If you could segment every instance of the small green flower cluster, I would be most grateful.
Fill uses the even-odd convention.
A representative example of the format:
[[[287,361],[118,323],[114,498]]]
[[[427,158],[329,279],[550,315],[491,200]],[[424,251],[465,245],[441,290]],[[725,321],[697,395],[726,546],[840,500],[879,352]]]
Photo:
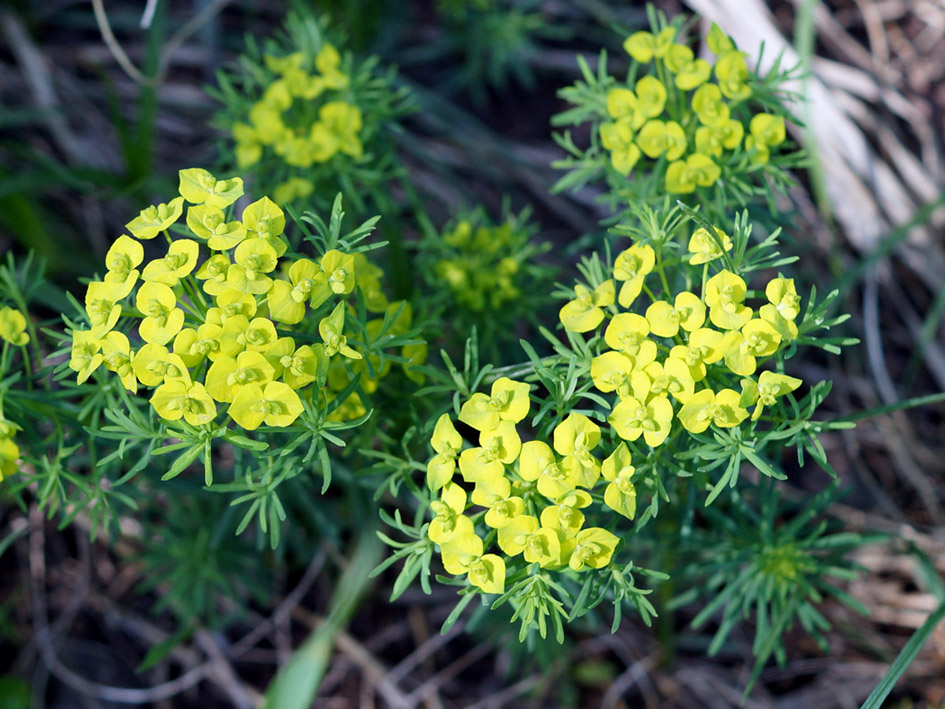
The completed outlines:
[[[384,185],[400,172],[391,138],[396,118],[409,111],[407,88],[394,89],[392,72],[380,72],[376,57],[361,58],[329,39],[326,22],[304,12],[289,12],[282,33],[260,45],[249,42],[237,65],[219,73],[218,87],[210,89],[222,106],[214,122],[230,135],[229,150],[234,167],[280,204],[305,200],[305,205],[327,210],[332,204],[324,198],[342,192],[347,205],[360,213],[368,212],[367,201],[385,205],[389,197]]]
[[[277,77],[267,87],[263,95],[250,109],[247,123],[236,123],[231,130],[236,143],[235,154],[238,167],[247,168],[259,163],[265,149],[271,150],[288,165],[301,168],[327,162],[340,152],[356,160],[363,156],[363,147],[360,135],[363,125],[361,110],[356,105],[338,98],[340,92],[349,86],[350,78],[341,68],[341,56],[333,45],[325,43],[314,57],[314,74],[308,66],[308,59],[302,51],[283,57],[264,55],[265,64]],[[315,186],[301,175],[275,187],[274,198],[281,203],[308,196]]]
[[[18,310],[10,307],[1,307],[0,312],[0,340],[3,344],[3,356],[0,365],[0,378],[2,378],[7,360],[7,353],[9,346],[25,347],[31,339],[26,331],[27,323],[25,315]],[[20,455],[19,449],[13,438],[19,427],[4,417],[2,403],[2,395],[0,395],[0,481],[16,472]]]
[[[547,569],[601,569],[609,564],[619,538],[601,527],[584,527],[585,516],[580,510],[592,504],[591,494],[602,475],[608,483],[604,496],[610,501],[616,493],[625,509],[634,495],[624,464],[622,449],[602,463],[591,453],[601,440],[601,429],[582,414],[572,413],[553,431],[553,447],[540,440],[522,441],[515,426],[529,416],[529,385],[503,377],[493,383],[490,394],[475,393],[462,405],[458,419],[478,432],[478,446],[466,447],[448,414],[440,416],[430,442],[435,453],[427,465],[426,483],[432,492],[440,491],[440,499],[430,503],[435,516],[428,527],[428,538],[440,546],[443,567],[451,574],[467,575],[469,583],[488,593],[503,593],[510,564],[534,564]],[[453,479],[458,465],[464,483],[474,485],[470,495]],[[503,555],[484,553],[494,540]]]
[[[476,218],[460,220],[453,229],[442,235],[440,242],[444,254],[433,265],[433,271],[437,279],[447,287],[458,304],[476,312],[491,311],[520,298],[521,292],[516,277],[523,264],[522,241],[516,232],[516,226],[508,221],[495,226],[477,223]]]
[[[162,418],[198,426],[215,421],[218,404],[228,405],[227,413],[239,426],[252,431],[261,425],[289,427],[305,409],[300,395],[313,396],[305,391],[338,356],[359,360],[363,356],[348,345],[345,333],[345,304],[340,300],[329,310],[329,301],[353,292],[356,281],[355,256],[335,250],[326,251],[317,262],[301,257],[280,262],[288,247],[283,235],[286,221],[282,210],[266,197],[247,206],[238,221],[227,210],[243,193],[242,178],[219,180],[202,168],[180,170],[179,196],[167,203],[146,208],[126,226],[135,238],[120,236],[107,252],[105,279],[88,284],[85,301],[90,330],[74,330],[70,365],[82,384],[100,365],[117,374],[126,389],[135,393],[139,385],[156,388],[150,402]],[[144,264],[144,241],[160,234],[166,236],[167,253]],[[316,335],[294,327],[311,315],[321,312]],[[140,343],[134,348],[127,334],[116,327],[135,322]],[[187,201],[186,231],[177,224]],[[300,346],[286,330],[304,340]],[[172,232],[186,232],[187,238],[172,236]]]
[[[632,443],[642,436],[648,446],[659,447],[670,436],[674,417],[691,433],[703,433],[711,424],[730,429],[749,417],[748,408],[754,406],[753,421],[777,398],[797,388],[802,380],[765,370],[757,380],[751,378],[760,364],[798,336],[795,320],[801,310],[793,279],[773,278],[765,287],[766,302],[756,312],[744,302],[748,291],[745,279],[725,268],[706,279],[708,269],[733,247],[729,236],[716,227],[714,239],[704,227],[694,231],[688,243],[690,265],[706,264],[701,297],[690,291],[670,292],[664,273],[653,274],[658,255],[649,244],[636,244],[618,254],[609,277],[592,289],[578,283],[574,298],[562,307],[559,316],[564,329],[576,333],[594,332],[607,319],[603,333],[604,351],[592,359],[589,372],[595,387],[603,393],[616,393],[619,399],[607,419],[619,437]],[[662,277],[662,294],[658,298],[645,281],[651,274]],[[651,301],[642,315],[631,311],[642,293]],[[740,392],[733,389],[733,375],[739,378]]]
[[[668,162],[663,183],[669,194],[691,193],[698,187],[711,187],[721,178],[723,153],[744,150],[754,164],[769,161],[770,150],[785,141],[785,125],[783,116],[741,110],[753,96],[745,54],[736,49],[731,40],[714,23],[706,41],[709,48],[717,57],[714,66],[704,59],[696,59],[690,47],[675,42],[677,30],[670,25],[657,34],[644,31],[633,33],[624,43],[625,50],[639,64],[649,66],[655,74],[647,74],[624,87],[611,88],[606,97],[608,120],[599,126],[602,145],[609,151],[611,164],[622,175],[628,176],[642,156]]]

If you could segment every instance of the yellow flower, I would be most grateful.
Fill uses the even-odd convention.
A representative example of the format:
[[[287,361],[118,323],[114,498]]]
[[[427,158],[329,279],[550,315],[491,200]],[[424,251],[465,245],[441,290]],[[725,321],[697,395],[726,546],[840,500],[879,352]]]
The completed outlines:
[[[704,84],[696,90],[691,102],[693,110],[702,124],[709,127],[719,128],[726,125],[730,118],[730,110],[723,100],[721,91],[716,84]]]
[[[706,229],[700,228],[693,233],[688,244],[688,250],[692,255],[689,261],[690,265],[698,265],[710,262],[722,256],[721,244],[725,251],[731,251],[733,244],[729,236],[719,228],[714,227],[717,238],[713,238]]]
[[[501,377],[493,383],[489,397],[482,393],[475,393],[461,407],[459,420],[480,431],[486,431],[494,429],[503,421],[518,423],[528,415],[530,405],[528,384],[514,381],[506,377]]]
[[[23,313],[18,310],[7,307],[5,307],[0,310],[0,339],[16,346],[25,346],[29,341],[29,336],[26,332],[27,322]]]
[[[345,88],[349,82],[349,76],[340,70],[341,58],[337,50],[333,45],[325,43],[317,53],[315,59],[315,66],[322,76],[320,77],[325,87],[336,90]]]
[[[619,123],[624,123],[632,131],[637,129],[645,121],[645,116],[639,112],[637,95],[632,90],[622,87],[610,89],[607,96],[607,107],[608,115]]]
[[[642,31],[634,33],[624,41],[623,47],[634,60],[641,63],[647,63],[654,58],[661,58],[665,56],[672,45],[676,35],[676,29],[672,27],[666,27],[656,36],[649,32]]]
[[[720,360],[723,356],[722,346],[723,334],[707,328],[700,328],[690,333],[687,345],[678,345],[673,347],[670,352],[670,358],[679,360],[686,364],[690,371],[690,375],[695,382],[700,381],[706,377],[706,364],[712,364]]]
[[[243,193],[243,181],[239,176],[226,180],[219,180],[207,171],[200,168],[191,168],[179,171],[179,194],[189,202],[195,204],[203,204],[220,209],[224,208],[237,200]]]
[[[362,158],[363,148],[359,135],[363,124],[361,111],[358,107],[343,101],[334,101],[324,104],[319,111],[319,120],[327,129],[336,143],[340,151],[356,159]]]
[[[124,283],[91,282],[88,287],[85,298],[86,312],[93,328],[100,328],[105,331],[111,330],[117,322],[121,313],[121,306],[119,302],[127,296],[133,283],[130,279]]]
[[[238,168],[246,168],[251,166],[258,162],[262,155],[262,147],[260,143],[258,135],[253,127],[244,123],[235,123],[232,129],[232,135],[236,143],[234,150]]]
[[[506,569],[504,560],[496,554],[483,554],[483,541],[472,532],[460,535],[454,535],[441,546],[441,556],[444,567],[448,573],[457,575],[466,573],[470,583],[486,593],[498,594],[504,592]]]
[[[143,246],[137,241],[127,236],[123,235],[118,237],[109,249],[106,255],[105,261],[108,271],[104,278],[105,282],[132,287],[139,274],[137,267],[143,261],[144,255]]]
[[[723,270],[707,281],[704,296],[704,300],[709,309],[709,318],[713,325],[723,330],[735,330],[740,328],[752,318],[752,310],[743,304],[747,291],[745,281],[740,277],[727,270]]]
[[[625,443],[621,443],[607,459],[602,463],[602,475],[609,483],[605,490],[604,499],[606,505],[620,514],[632,520],[635,516],[636,506],[636,491],[632,478],[635,473],[635,468],[631,463],[630,453]]]
[[[777,398],[795,390],[802,384],[802,380],[787,375],[779,374],[769,371],[763,371],[760,376],[757,385],[757,404],[751,418],[756,421],[761,415],[765,406],[770,406],[774,404]]]
[[[181,330],[184,320],[184,312],[176,307],[177,301],[175,294],[170,287],[160,283],[149,282],[142,285],[136,296],[136,307],[145,316],[138,328],[139,335],[145,342],[154,344],[163,345],[169,341]]]
[[[516,496],[511,496],[511,485],[508,479],[504,477],[492,477],[477,482],[472,494],[471,499],[474,504],[488,508],[484,517],[486,524],[494,529],[498,529],[504,526],[513,518],[524,513],[525,506],[523,498]]]
[[[675,337],[679,331],[680,327],[690,332],[701,327],[705,319],[705,306],[701,300],[691,292],[682,292],[677,295],[673,306],[664,301],[655,301],[647,309],[645,318],[649,324],[650,332],[661,337]]]
[[[325,353],[329,358],[339,353],[346,357],[353,359],[361,359],[362,355],[347,345],[347,338],[343,335],[344,323],[344,303],[338,303],[330,315],[320,321],[318,329],[324,343]]]
[[[655,264],[655,253],[651,246],[645,245],[633,245],[619,254],[615,260],[613,275],[615,280],[623,282],[618,298],[619,304],[625,308],[629,307],[642,290],[645,278],[653,269]]]
[[[451,481],[456,467],[456,459],[462,447],[462,438],[455,428],[448,414],[443,414],[436,423],[430,443],[437,454],[428,462],[426,481],[430,490],[435,492]]]
[[[739,405],[740,401],[740,395],[732,389],[724,389],[716,393],[709,389],[704,389],[694,394],[679,412],[678,417],[685,429],[693,433],[703,433],[711,423],[721,428],[730,428],[738,425],[748,417],[747,411]]]
[[[193,336],[186,339],[186,355],[196,359],[194,366],[200,362],[205,357],[213,361],[225,356],[222,350],[223,327],[214,323],[207,322],[197,328]],[[175,337],[174,350],[184,358],[184,353],[178,351],[178,343]]]
[[[667,169],[665,183],[666,190],[673,194],[685,194],[693,192],[696,186],[710,187],[721,177],[721,168],[707,155],[700,153],[692,153],[684,160],[672,162]]]
[[[260,237],[264,238],[277,237],[284,232],[286,221],[283,210],[267,197],[263,197],[245,208],[242,214],[242,222],[250,237]]]
[[[197,426],[211,422],[215,417],[216,413],[215,405],[203,385],[198,382],[191,382],[187,380],[181,379],[168,379],[156,389],[151,399],[151,404],[160,416],[166,420],[172,421],[179,420],[182,416],[186,422],[192,425]]]
[[[290,324],[298,323],[304,318],[306,301],[311,301],[313,309],[324,302],[330,295],[331,291],[324,274],[315,263],[307,259],[297,259],[289,268],[289,281],[278,280],[274,282],[268,296],[269,311],[272,318],[279,322]]]
[[[762,113],[754,116],[749,125],[750,135],[745,137],[745,149],[753,152],[753,160],[757,163],[764,163],[768,161],[770,148],[781,144],[786,138],[784,117]]]
[[[666,89],[658,79],[650,76],[644,76],[636,82],[635,93],[637,97],[637,111],[645,118],[653,118],[661,114],[664,110],[667,94]]]
[[[618,172],[625,176],[629,174],[641,156],[640,148],[634,142],[634,133],[629,119],[623,119],[616,122],[610,122],[602,123],[599,130],[602,144],[611,154],[611,163]]]
[[[762,306],[759,310],[759,316],[776,330],[784,341],[790,341],[797,337],[798,333],[798,328],[794,321],[783,316],[776,306],[769,303]]]
[[[645,404],[636,398],[632,397],[620,400],[608,417],[608,421],[621,438],[628,441],[636,441],[642,434],[648,446],[655,447],[663,443],[670,431],[673,414],[672,403],[664,396],[657,396]]]
[[[241,386],[235,394],[227,413],[238,425],[248,430],[254,430],[263,423],[275,427],[286,427],[291,425],[303,411],[304,407],[297,393],[288,385],[282,382],[267,382],[264,387],[257,382]]]
[[[513,423],[509,421],[502,421],[496,428],[480,432],[480,446],[463,450],[459,457],[459,466],[465,481],[474,483],[502,476],[504,469],[503,464],[507,465],[514,462],[522,449],[522,443]]]
[[[667,67],[676,75],[674,81],[677,88],[684,91],[688,91],[694,89],[708,81],[712,70],[711,66],[705,59],[695,59],[691,48],[681,45],[674,45],[667,56]]]
[[[137,392],[137,379],[132,367],[132,355],[128,338],[123,333],[112,331],[105,335],[102,341],[103,364],[107,370],[117,373],[124,387],[133,393]]]
[[[775,308],[780,315],[790,320],[794,320],[800,312],[800,298],[797,293],[793,279],[775,278],[766,285],[765,293],[768,300]]]
[[[749,74],[744,53],[736,50],[726,52],[719,57],[715,65],[715,73],[721,91],[728,99],[741,100],[748,98],[751,94],[751,88],[746,84]]]
[[[355,269],[353,256],[336,250],[329,250],[323,256],[320,262],[321,270],[327,278],[327,283],[333,293],[339,295],[351,293],[355,286]]]
[[[648,396],[663,396],[669,394],[682,403],[686,402],[692,395],[694,390],[694,381],[687,365],[681,360],[669,357],[663,363],[655,362],[648,365],[643,371],[649,379]],[[644,396],[635,386],[634,394],[637,398],[643,400]]]
[[[14,474],[18,471],[18,462],[20,455],[19,448],[11,438],[0,439],[0,481]]]
[[[524,559],[530,563],[539,563],[542,567],[555,565],[559,562],[561,547],[556,530],[545,527],[540,527],[539,522],[535,517],[528,515],[520,515],[498,530],[498,543],[503,552],[510,556],[514,556],[524,552]]]
[[[190,376],[187,368],[182,358],[176,354],[170,354],[167,348],[162,345],[152,344],[144,344],[134,355],[132,361],[132,368],[137,378],[143,385],[151,387],[159,386],[168,379],[179,379],[189,382]]]
[[[137,239],[151,239],[174,224],[181,215],[183,208],[183,198],[179,197],[169,202],[150,206],[141,211],[138,216],[125,226]]]
[[[654,160],[665,153],[668,160],[676,160],[682,156],[687,146],[686,136],[681,126],[674,121],[665,121],[654,119],[648,121],[641,129],[636,139],[637,144],[646,156]]]
[[[203,290],[211,296],[219,295],[229,289],[226,283],[228,271],[231,264],[230,260],[226,254],[215,254],[206,260],[197,271],[195,275],[197,279],[205,281],[203,285]]]
[[[619,540],[615,535],[601,528],[594,527],[583,530],[577,534],[575,540],[576,544],[569,559],[569,567],[576,572],[588,567],[596,569],[602,568],[609,564],[614,550]]]
[[[572,411],[553,431],[553,443],[555,451],[560,455],[565,456],[565,465],[571,466],[567,459],[572,457],[577,461],[582,473],[580,484],[590,488],[596,483],[600,472],[600,462],[589,452],[599,444],[601,437],[600,427],[586,416]]]
[[[206,376],[206,388],[211,397],[215,400],[222,403],[230,403],[242,388],[251,384],[267,384],[274,380],[274,369],[262,354],[256,351],[243,351],[235,358],[223,356],[217,359],[208,370]]]
[[[278,264],[278,257],[275,250],[265,238],[259,237],[242,240],[235,249],[234,256],[235,263],[229,267],[227,274],[227,286],[232,289],[243,293],[259,295],[268,292],[272,285],[272,280],[267,274],[275,270]]]
[[[604,308],[608,307],[614,303],[615,288],[613,280],[606,280],[595,288],[593,292],[580,283],[575,286],[575,298],[564,305],[559,312],[560,320],[566,330],[581,333],[593,330],[604,320]]]
[[[250,321],[245,315],[235,315],[225,320],[219,339],[220,345],[219,349],[220,353],[234,358],[241,352],[245,350],[257,351],[263,354],[279,339],[272,321],[259,317]]]
[[[592,359],[590,370],[591,377],[595,387],[602,392],[607,393],[616,391],[621,398],[625,397],[630,395],[630,375],[634,368],[633,359],[621,352],[610,351],[602,354]]]
[[[232,289],[228,289],[214,297],[218,307],[208,309],[206,321],[222,325],[230,318],[235,316],[254,317],[257,312],[257,303],[252,294],[246,294]]]
[[[176,286],[181,278],[185,277],[193,271],[196,265],[199,248],[197,242],[189,239],[178,239],[169,245],[167,254],[161,259],[156,259],[147,264],[142,273],[142,277],[145,281],[161,283],[170,287]]]
[[[225,213],[219,208],[201,204],[189,207],[187,214],[187,225],[196,236],[207,240],[207,246],[211,249],[221,251],[229,250],[245,239],[247,234],[246,227],[239,221],[226,222]]]
[[[467,494],[458,484],[450,482],[443,487],[440,500],[431,502],[431,508],[435,516],[428,528],[428,537],[434,542],[441,545],[453,538],[474,533],[473,523],[469,518],[463,515],[466,505]]]
[[[306,180],[300,177],[293,177],[276,186],[273,191],[273,198],[276,203],[281,204],[290,203],[298,199],[306,197],[314,191],[314,185],[310,180]]]
[[[327,368],[327,359],[323,345],[317,344],[313,346],[304,345],[295,350],[293,354],[286,354],[281,356],[280,363],[282,370],[281,376],[286,383],[294,389],[298,390],[315,381],[318,377],[318,372],[323,368]],[[287,340],[289,347],[294,347],[291,338],[281,338],[277,343]],[[268,357],[272,352],[272,348],[264,354]]]
[[[529,441],[522,445],[519,466],[519,473],[524,480],[530,482],[536,481],[539,492],[546,497],[553,500],[577,487],[582,482],[583,471],[575,456],[569,456],[559,462],[549,446],[542,441]]]
[[[274,145],[280,142],[290,130],[283,122],[280,107],[262,100],[252,106],[249,113],[250,122],[260,142],[266,145]]]
[[[585,520],[585,515],[579,510],[589,506],[592,502],[592,498],[586,491],[577,489],[565,493],[555,500],[555,504],[544,508],[540,515],[541,527],[557,530],[560,534],[559,539],[571,539],[579,532]]]
[[[746,323],[740,331],[732,330],[725,334],[721,347],[724,353],[725,364],[733,372],[741,376],[749,376],[755,372],[757,366],[756,357],[765,357],[775,353],[781,341],[781,337],[771,325],[762,319],[753,319]]]
[[[101,328],[85,331],[73,331],[71,354],[69,368],[78,373],[76,383],[81,384],[86,381],[91,374],[104,361],[101,352],[103,342],[102,339],[105,333]]]
[[[706,43],[710,51],[718,56],[722,56],[726,52],[731,51],[735,49],[734,43],[721,29],[714,21],[706,37]]]
[[[613,349],[624,353],[632,358],[635,368],[644,366],[656,358],[657,350],[656,343],[647,338],[651,328],[645,317],[635,313],[620,313],[615,315],[606,328],[604,336],[606,344]]]

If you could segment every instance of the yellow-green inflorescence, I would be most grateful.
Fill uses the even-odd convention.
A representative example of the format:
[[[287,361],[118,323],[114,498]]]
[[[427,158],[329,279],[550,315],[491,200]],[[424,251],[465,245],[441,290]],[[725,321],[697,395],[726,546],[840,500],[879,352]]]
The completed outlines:
[[[0,481],[18,471],[18,462],[20,455],[19,448],[13,439],[16,432],[21,429],[3,416],[2,397],[0,395]],[[27,331],[27,320],[25,315],[19,310],[9,307],[0,307],[0,342],[5,351],[7,347],[14,346],[23,347],[29,343],[30,337]],[[0,375],[4,370],[0,369]]]
[[[701,294],[685,291],[673,294],[663,291],[660,298],[654,297],[646,279],[658,280],[656,252],[649,244],[635,244],[617,255],[610,277],[592,290],[582,285],[575,286],[575,297],[562,307],[559,318],[567,331],[584,334],[603,326],[603,351],[592,359],[589,371],[595,388],[606,394],[615,393],[617,398],[607,420],[617,435],[628,443],[641,439],[652,448],[663,445],[677,423],[692,434],[703,433],[711,424],[723,428],[735,427],[747,419],[757,420],[776,399],[800,387],[800,379],[766,370],[758,373],[760,365],[797,337],[800,302],[793,280],[779,277],[769,281],[764,290],[764,300],[753,308],[747,301],[748,288],[744,278],[724,268],[705,280]],[[688,240],[690,264],[715,264],[733,245],[727,234],[716,228],[716,240],[700,227]]]
[[[516,426],[530,414],[529,384],[502,377],[494,382],[489,394],[475,393],[461,407],[458,419],[478,432],[478,446],[463,448],[463,441],[448,413],[439,417],[431,441],[435,454],[427,465],[427,486],[440,497],[430,505],[435,516],[428,528],[428,538],[440,546],[443,565],[450,574],[467,574],[468,582],[487,593],[503,593],[508,563],[520,556],[527,563],[537,563],[541,568],[581,570],[608,566],[619,538],[601,527],[584,527],[585,515],[580,511],[592,504],[591,491],[604,486],[606,503],[622,514],[633,514],[635,493],[629,478],[634,473],[623,448],[602,462],[592,453],[602,438],[600,428],[583,414],[572,413],[554,429],[552,444],[538,440],[522,441]],[[471,493],[455,480],[457,471]],[[487,553],[493,542],[497,548]]]
[[[276,75],[260,99],[253,104],[244,120],[233,125],[232,136],[235,141],[235,156],[238,167],[246,169],[254,165],[269,151],[287,165],[299,169],[299,173],[276,186],[273,196],[279,204],[309,195],[315,187],[304,175],[304,170],[317,163],[326,163],[339,154],[360,160],[364,152],[362,137],[363,120],[360,108],[344,98],[351,79],[342,69],[342,57],[333,45],[324,43],[312,59],[305,52],[295,52],[286,56],[264,55],[266,67]]]
[[[609,90],[606,99],[607,120],[600,125],[599,131],[602,144],[609,153],[612,166],[622,175],[629,175],[642,158],[667,161],[664,186],[670,194],[692,193],[698,187],[711,187],[721,178],[723,158],[735,151],[744,151],[754,165],[768,162],[771,150],[785,141],[785,124],[783,116],[760,112],[744,117],[746,112],[734,110],[752,99],[750,75],[745,56],[717,26],[713,25],[707,37],[708,48],[715,54],[715,63],[694,56],[692,48],[677,42],[677,29],[669,26],[657,33],[643,31],[632,34],[624,43],[624,49],[641,67],[640,77],[633,82]]]
[[[318,372],[329,370],[342,358],[358,363],[363,356],[348,344],[345,326],[346,308],[342,298],[354,291],[359,271],[365,274],[362,291],[374,310],[392,307],[378,291],[378,277],[363,255],[330,250],[317,259],[286,257],[285,215],[267,196],[246,206],[237,220],[229,208],[244,192],[241,178],[217,179],[203,168],[181,170],[179,195],[167,203],[146,208],[126,226],[133,236],[119,236],[106,254],[106,277],[88,285],[85,302],[90,329],[74,331],[70,364],[81,384],[101,365],[118,376],[127,391],[136,392],[140,386],[154,388],[150,401],[161,418],[199,426],[214,421],[221,406],[234,422],[245,429],[291,426],[302,412],[304,391],[318,378]],[[288,334],[317,309],[324,314],[318,321],[318,337],[307,333],[301,343]],[[143,241],[160,235],[168,241],[164,254],[146,263]]]
[[[434,264],[434,275],[449,289],[457,303],[474,311],[492,311],[521,297],[517,275],[522,266],[522,257],[515,233],[516,227],[509,221],[496,226],[491,226],[464,219],[442,237],[443,250],[448,252]]]

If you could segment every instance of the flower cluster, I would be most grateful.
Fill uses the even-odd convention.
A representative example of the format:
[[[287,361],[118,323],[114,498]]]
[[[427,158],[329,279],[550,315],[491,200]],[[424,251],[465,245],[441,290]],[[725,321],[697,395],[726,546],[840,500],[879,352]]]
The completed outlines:
[[[341,356],[357,361],[363,357],[346,342],[344,302],[330,302],[354,291],[356,280],[355,256],[329,249],[317,262],[306,258],[283,259],[288,245],[282,236],[286,222],[282,210],[266,197],[246,206],[238,220],[227,210],[244,192],[241,178],[219,180],[201,168],[180,170],[179,196],[167,203],[146,208],[126,226],[134,238],[120,235],[107,252],[105,278],[89,284],[84,300],[90,329],[74,331],[70,364],[81,384],[101,365],[118,376],[126,389],[135,393],[140,385],[155,388],[150,402],[161,417],[169,421],[182,419],[193,426],[208,424],[216,419],[218,405],[226,406],[229,417],[246,430],[262,426],[289,427],[304,410],[300,393]],[[168,244],[164,254],[145,263],[144,242],[163,233]],[[118,325],[137,323],[135,345]],[[304,321],[312,314],[318,318],[317,333],[304,330]],[[186,201],[186,230],[178,222],[184,214]]]
[[[757,379],[752,378],[763,361],[776,353],[783,345],[796,338],[800,300],[792,279],[774,278],[765,287],[766,302],[756,310],[746,304],[747,284],[742,277],[724,268],[704,282],[701,297],[687,290],[657,299],[645,281],[654,270],[656,252],[647,244],[634,244],[616,257],[611,276],[591,290],[580,284],[575,287],[575,297],[560,310],[560,320],[566,330],[578,333],[590,332],[608,320],[602,334],[606,350],[592,359],[589,371],[595,387],[603,393],[616,392],[618,400],[607,419],[619,437],[632,443],[641,437],[651,448],[663,444],[672,431],[674,418],[690,433],[702,433],[712,424],[722,428],[737,426],[751,415],[754,421],[779,397],[798,388],[802,380],[765,370]],[[701,227],[689,239],[690,264],[712,263],[733,247],[729,236],[718,228],[714,238]],[[650,301],[643,314],[630,311],[643,292]],[[732,383],[734,374],[739,379],[739,391],[725,385]]]
[[[324,43],[314,57],[314,67],[310,66],[311,60],[304,52],[296,52],[283,57],[264,55],[266,67],[277,76],[267,87],[261,98],[250,107],[248,121],[232,125],[232,135],[236,142],[235,155],[239,168],[248,168],[260,161],[265,150],[270,150],[287,165],[304,169],[316,163],[326,163],[340,153],[358,160],[364,153],[361,136],[363,124],[361,109],[343,98],[343,91],[349,86],[350,78],[341,68],[341,56],[333,45]],[[274,191],[274,198],[279,204],[309,195],[314,188],[310,181],[298,176],[281,183]]]
[[[479,312],[501,308],[505,304],[516,300],[522,295],[516,278],[524,259],[522,240],[517,237],[515,225],[508,221],[493,227],[463,218],[451,231],[442,236],[441,243],[442,257],[433,264],[433,271],[437,279],[449,289],[458,304],[471,310]]]
[[[672,194],[692,193],[698,187],[711,187],[720,179],[727,156],[744,152],[754,164],[767,163],[771,149],[785,141],[785,125],[783,116],[745,110],[752,95],[749,72],[744,53],[736,49],[731,39],[714,24],[707,38],[707,46],[717,56],[714,64],[694,56],[692,48],[676,42],[677,28],[670,26],[655,34],[642,30],[625,39],[624,48],[635,61],[653,70],[629,85],[609,89],[606,98],[607,121],[601,124],[599,131],[602,144],[609,151],[611,164],[622,175],[629,175],[641,158],[666,161],[664,184],[666,191]]]
[[[529,385],[502,377],[493,383],[490,394],[475,393],[461,406],[459,420],[478,432],[478,446],[465,447],[448,413],[438,419],[431,441],[435,454],[427,465],[427,486],[434,492],[440,491],[440,499],[430,504],[435,516],[428,528],[428,538],[440,546],[443,565],[450,574],[467,574],[469,583],[488,593],[503,593],[508,565],[520,559],[547,569],[599,569],[608,565],[619,540],[614,534],[600,527],[584,527],[585,515],[580,511],[592,504],[591,494],[603,475],[607,503],[625,513],[636,505],[625,448],[601,462],[591,453],[601,440],[601,429],[583,414],[572,413],[554,429],[552,445],[540,440],[522,441],[515,426],[530,414]],[[502,555],[485,552],[493,539]],[[470,492],[454,479],[457,467]]]

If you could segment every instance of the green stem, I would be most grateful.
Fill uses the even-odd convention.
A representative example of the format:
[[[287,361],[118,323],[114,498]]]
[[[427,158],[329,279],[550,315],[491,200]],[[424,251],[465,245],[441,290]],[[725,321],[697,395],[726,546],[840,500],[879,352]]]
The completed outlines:
[[[945,402],[945,392],[939,392],[939,393],[918,397],[896,402],[883,406],[870,409],[834,419],[824,423],[832,424],[852,422],[890,413],[895,411],[902,410],[943,402]]]

